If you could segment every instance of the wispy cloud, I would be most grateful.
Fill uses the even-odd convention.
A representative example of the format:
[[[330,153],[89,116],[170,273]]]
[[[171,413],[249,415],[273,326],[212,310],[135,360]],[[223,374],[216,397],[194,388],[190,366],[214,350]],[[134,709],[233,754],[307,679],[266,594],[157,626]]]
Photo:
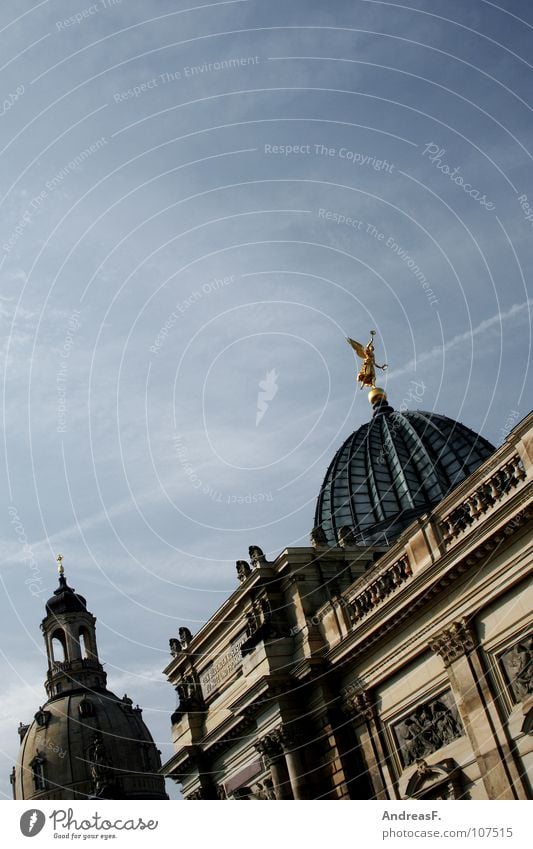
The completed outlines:
[[[473,339],[502,324],[520,317],[525,313],[529,315],[533,302],[532,298],[522,303],[516,304],[506,311],[498,313],[483,321],[473,328],[455,336],[443,345],[435,346],[431,349],[419,354],[397,369],[390,372],[388,376],[391,380],[407,373],[421,369],[426,364],[433,360],[442,359],[452,350],[471,343]]]

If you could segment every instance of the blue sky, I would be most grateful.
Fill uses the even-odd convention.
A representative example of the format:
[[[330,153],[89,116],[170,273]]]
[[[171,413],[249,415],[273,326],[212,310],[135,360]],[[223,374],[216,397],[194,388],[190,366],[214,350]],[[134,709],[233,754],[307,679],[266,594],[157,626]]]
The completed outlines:
[[[330,2],[259,0],[213,3],[126,0],[9,2],[0,8],[1,77],[0,138],[0,307],[3,427],[1,528],[2,630],[0,668],[4,689],[0,737],[2,793],[10,797],[8,775],[18,749],[17,724],[30,719],[44,697],[45,661],[39,628],[46,599],[56,586],[55,555],[62,552],[69,582],[85,595],[98,620],[99,647],[114,692],[128,692],[141,706],[165,759],[171,754],[169,723],[175,695],[160,672],[168,661],[168,640],[184,624],[194,632],[236,586],[235,562],[255,543],[273,556],[286,546],[307,545],[319,487],[334,450],[370,415],[366,394],[355,388],[356,362],[344,336],[366,341],[373,328],[378,361],[390,363],[384,381],[393,407],[416,394],[418,406],[459,419],[497,444],[530,407],[530,293],[533,235],[531,108],[533,13],[528,2],[334,0]]]

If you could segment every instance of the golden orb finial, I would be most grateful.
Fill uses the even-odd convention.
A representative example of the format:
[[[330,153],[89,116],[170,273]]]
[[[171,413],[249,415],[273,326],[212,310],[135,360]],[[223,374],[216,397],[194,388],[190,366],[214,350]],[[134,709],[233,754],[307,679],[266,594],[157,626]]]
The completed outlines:
[[[387,401],[387,395],[384,389],[376,386],[371,389],[368,394],[368,399],[370,404],[374,406],[379,403]]]

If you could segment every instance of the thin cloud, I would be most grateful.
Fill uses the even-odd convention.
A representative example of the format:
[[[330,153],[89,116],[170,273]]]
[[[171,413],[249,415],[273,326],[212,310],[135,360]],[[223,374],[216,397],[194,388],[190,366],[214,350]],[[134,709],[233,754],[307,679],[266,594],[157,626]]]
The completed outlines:
[[[482,321],[474,328],[456,336],[442,346],[435,346],[430,350],[420,354],[389,374],[389,379],[393,379],[406,373],[418,370],[424,364],[434,359],[441,358],[451,350],[462,345],[483,334],[488,330],[504,321],[511,320],[520,315],[525,311],[529,311],[533,303],[533,299],[529,299],[521,304],[515,304],[506,312],[496,314]]]

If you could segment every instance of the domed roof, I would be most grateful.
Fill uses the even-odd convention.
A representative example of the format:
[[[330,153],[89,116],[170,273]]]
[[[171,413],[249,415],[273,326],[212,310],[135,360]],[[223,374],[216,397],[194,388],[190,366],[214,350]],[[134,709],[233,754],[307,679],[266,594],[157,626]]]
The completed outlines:
[[[59,579],[59,586],[55,591],[53,596],[46,602],[46,610],[47,614],[58,614],[62,613],[86,611],[86,599],[68,585],[65,578],[62,575]]]
[[[110,691],[91,692],[79,690],[50,700],[35,714],[35,719],[28,728],[21,727],[22,742],[16,770],[16,799],[23,799],[84,799],[93,797],[114,798],[165,799],[164,778],[157,774],[161,766],[160,756],[149,731],[142,718],[140,708],[132,706],[132,701],[126,696],[120,699]],[[43,785],[40,791],[35,785],[37,774]]]
[[[488,441],[462,424],[443,415],[419,410],[395,411],[386,401],[386,395],[379,389],[371,421],[363,425],[350,436],[336,453],[329,467],[319,493],[315,516],[315,526],[321,526],[330,545],[337,545],[339,530],[344,527],[352,528],[356,538],[362,544],[391,543],[416,517],[428,511],[477,468],[495,449]]]

